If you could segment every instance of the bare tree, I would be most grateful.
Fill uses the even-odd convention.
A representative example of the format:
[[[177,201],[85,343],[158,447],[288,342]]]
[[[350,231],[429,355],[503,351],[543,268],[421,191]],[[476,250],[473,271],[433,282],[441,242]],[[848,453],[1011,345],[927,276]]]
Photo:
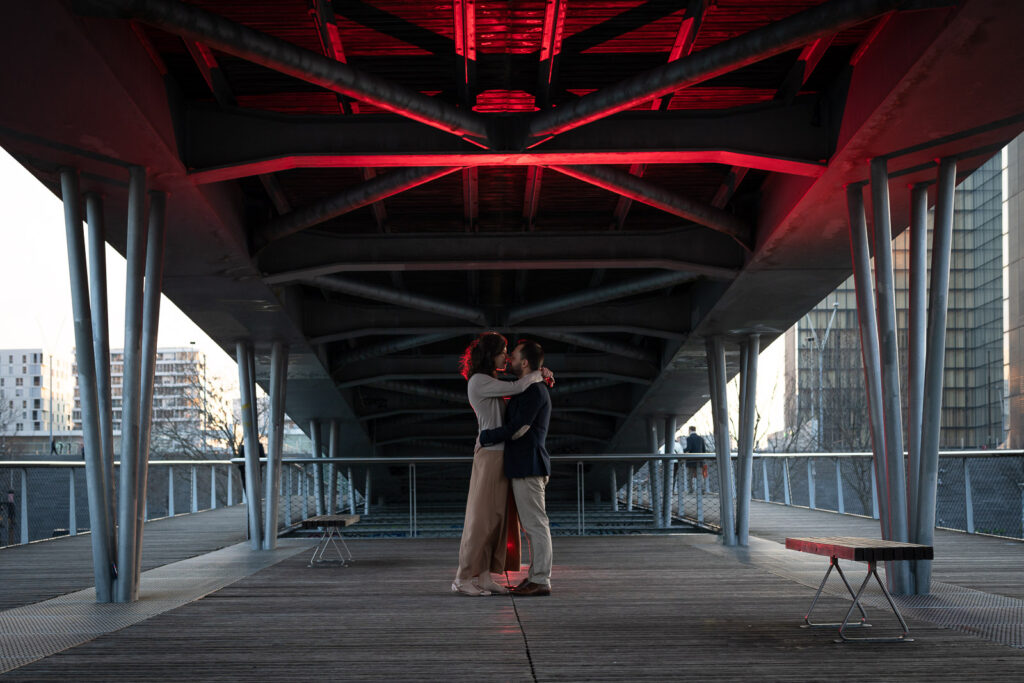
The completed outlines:
[[[0,390],[0,457],[5,457],[11,454],[11,438],[16,417],[16,412],[13,401],[7,397],[3,390]]]
[[[184,375],[185,387],[173,413],[162,414],[154,405],[154,417],[152,429],[151,450],[160,455],[190,459],[204,459],[212,457],[232,457],[239,453],[243,438],[241,417],[232,408],[238,391],[222,381],[215,379],[204,382],[198,365],[195,370]],[[257,431],[261,438],[266,434],[269,414],[269,399],[262,395],[257,401]]]

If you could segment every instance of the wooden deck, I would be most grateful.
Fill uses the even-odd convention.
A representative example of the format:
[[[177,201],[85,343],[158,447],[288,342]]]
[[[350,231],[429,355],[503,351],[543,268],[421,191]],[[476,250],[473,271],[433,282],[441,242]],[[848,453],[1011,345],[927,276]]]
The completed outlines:
[[[840,678],[854,671],[865,680],[1018,679],[1024,669],[1024,652],[911,618],[912,644],[836,645],[833,630],[812,631],[799,628],[814,589],[742,560],[743,552],[721,548],[713,536],[683,535],[555,539],[554,594],[548,598],[465,598],[448,593],[458,547],[455,539],[358,540],[351,543],[357,561],[349,568],[308,568],[303,552],[197,601],[8,673],[10,680],[305,680],[322,677],[356,680],[538,681],[559,680],[820,680]],[[841,611],[848,601],[825,595],[818,609]]]
[[[34,603],[94,585],[90,534],[79,534],[0,549],[0,610]],[[142,571],[206,553],[236,543],[246,538],[246,506],[237,506],[146,522],[143,538]]]
[[[715,536],[690,534],[555,538],[554,594],[547,598],[462,598],[448,592],[458,550],[458,539],[356,539],[349,542],[357,560],[351,567],[308,568],[305,550],[198,600],[6,673],[9,680],[307,680],[322,676],[350,680],[543,681],[566,680],[829,680],[851,676],[868,680],[1017,680],[1024,671],[1024,651],[909,617],[913,643],[836,645],[834,630],[805,630],[799,626],[827,563],[821,558],[782,549],[772,536],[878,534],[876,521],[758,503],[752,510],[752,542],[749,549],[723,548]],[[935,580],[949,582],[963,576],[980,591],[1004,587],[1003,595],[1020,596],[1024,582],[1024,544],[942,531],[936,537]],[[230,511],[168,520],[166,532],[180,540],[195,534],[196,520],[212,542],[211,521],[229,518]],[[815,614],[842,613],[850,600],[824,595]],[[879,635],[896,629],[879,609],[869,610]],[[147,532],[149,542],[158,543],[161,534]],[[78,551],[88,559],[87,544]]]

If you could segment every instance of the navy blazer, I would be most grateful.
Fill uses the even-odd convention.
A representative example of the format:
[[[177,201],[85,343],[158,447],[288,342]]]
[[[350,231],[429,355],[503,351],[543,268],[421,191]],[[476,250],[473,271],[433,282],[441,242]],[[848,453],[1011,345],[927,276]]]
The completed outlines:
[[[541,382],[536,382],[522,393],[511,398],[507,406],[505,426],[481,431],[480,442],[484,447],[504,441],[504,469],[507,478],[519,478],[531,476],[550,476],[550,457],[545,444],[551,413],[551,402],[547,386]],[[530,429],[519,439],[511,440],[511,436],[524,425],[530,425]]]

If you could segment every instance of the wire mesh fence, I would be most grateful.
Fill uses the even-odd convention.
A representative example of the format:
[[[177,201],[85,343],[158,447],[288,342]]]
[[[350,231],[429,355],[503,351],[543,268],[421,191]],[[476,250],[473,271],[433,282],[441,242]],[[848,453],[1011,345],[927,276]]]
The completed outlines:
[[[0,547],[89,531],[90,523],[84,464],[80,461],[37,461],[21,463],[0,463],[0,486],[4,492],[0,504]],[[237,468],[227,461],[149,461],[144,519],[149,520],[241,503],[242,489]],[[118,466],[114,467],[115,488],[120,472]]]
[[[951,451],[940,453],[936,498],[936,527],[1024,539],[1024,454],[1020,451]],[[871,453],[843,453],[834,454],[754,454],[752,497],[761,500],[878,518],[878,489]]]

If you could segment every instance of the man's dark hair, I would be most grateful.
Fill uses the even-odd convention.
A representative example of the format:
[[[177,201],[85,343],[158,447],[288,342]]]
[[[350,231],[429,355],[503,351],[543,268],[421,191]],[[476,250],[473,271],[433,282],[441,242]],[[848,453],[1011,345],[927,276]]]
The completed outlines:
[[[532,370],[538,370],[543,366],[544,358],[544,351],[540,344],[531,340],[522,339],[517,342],[517,346],[521,348],[520,352],[522,357],[527,360]]]
[[[696,432],[696,427],[691,425],[690,427],[689,425],[689,431],[692,432]]]

